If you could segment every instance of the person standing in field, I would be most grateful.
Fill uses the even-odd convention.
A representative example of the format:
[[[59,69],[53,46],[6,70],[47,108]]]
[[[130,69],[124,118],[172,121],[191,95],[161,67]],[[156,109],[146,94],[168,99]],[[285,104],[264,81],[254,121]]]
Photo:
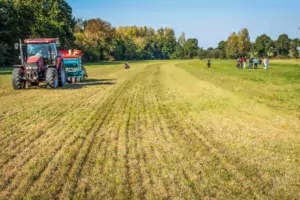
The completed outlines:
[[[258,65],[258,59],[256,57],[253,61],[254,65],[254,69],[257,69]]]
[[[268,69],[269,61],[270,60],[266,57],[265,56],[264,63],[264,67],[265,65],[264,69]]]
[[[262,59],[260,57],[259,62],[260,68],[262,64]]]
[[[244,61],[243,62],[243,57],[240,57],[239,61],[240,65],[239,68],[242,68],[243,63]]]
[[[250,58],[249,61],[249,68],[252,69],[253,67],[253,58]]]
[[[243,57],[243,68],[246,69],[247,58],[245,57]]]
[[[207,62],[207,67],[210,68],[211,68],[211,61],[209,59]]]
[[[240,68],[240,58],[237,59],[236,67],[239,68]]]

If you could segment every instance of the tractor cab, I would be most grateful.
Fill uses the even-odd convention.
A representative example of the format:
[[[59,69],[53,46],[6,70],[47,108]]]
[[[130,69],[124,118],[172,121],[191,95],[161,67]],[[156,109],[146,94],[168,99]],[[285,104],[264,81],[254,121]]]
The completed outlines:
[[[41,57],[43,60],[45,66],[50,65],[56,65],[58,51],[57,53],[57,47],[61,46],[60,45],[59,41],[57,39],[53,38],[45,38],[43,39],[27,39],[24,41],[26,46],[26,50],[24,56],[24,60],[28,62],[33,57]]]
[[[64,62],[66,69],[67,78],[68,82],[82,82],[86,79],[85,78],[87,75],[86,71],[84,67],[82,56],[83,54],[81,50],[59,50],[59,53],[62,54]]]

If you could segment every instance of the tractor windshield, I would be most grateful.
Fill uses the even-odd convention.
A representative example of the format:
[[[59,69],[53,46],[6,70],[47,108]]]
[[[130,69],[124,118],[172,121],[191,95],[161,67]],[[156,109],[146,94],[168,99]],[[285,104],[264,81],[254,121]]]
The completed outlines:
[[[27,44],[27,51],[28,57],[35,56],[43,56],[43,58],[48,58],[50,57],[49,53],[48,44]]]

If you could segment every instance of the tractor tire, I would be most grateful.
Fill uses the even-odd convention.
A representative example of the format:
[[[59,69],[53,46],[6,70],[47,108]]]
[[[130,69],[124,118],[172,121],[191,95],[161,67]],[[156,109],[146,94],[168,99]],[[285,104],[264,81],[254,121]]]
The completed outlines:
[[[12,72],[12,83],[13,89],[17,90],[22,89],[24,89],[26,87],[26,83],[22,78],[23,74],[22,76],[22,69],[20,68],[14,68]]]
[[[59,86],[64,87],[66,85],[66,81],[67,77],[66,74],[65,65],[62,63],[60,71],[60,77]]]
[[[48,68],[46,74],[46,85],[48,89],[54,89],[58,88],[59,82],[58,78],[58,74],[56,68]]]

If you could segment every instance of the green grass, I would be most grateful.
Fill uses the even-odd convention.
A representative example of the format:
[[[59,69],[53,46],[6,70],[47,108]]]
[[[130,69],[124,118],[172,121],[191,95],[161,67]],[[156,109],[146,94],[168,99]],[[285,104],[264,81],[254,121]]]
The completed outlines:
[[[0,68],[0,199],[93,199],[170,199],[297,199],[300,195],[300,68],[298,60],[271,61],[269,70],[236,69],[234,60],[212,60],[212,69],[207,69],[205,61],[194,60],[178,61],[129,61],[131,67],[128,71],[123,68],[123,62],[111,62],[91,63],[86,66],[89,78],[85,83],[68,84],[64,89],[48,90],[43,87],[38,87],[17,91],[11,90],[11,68]]]

